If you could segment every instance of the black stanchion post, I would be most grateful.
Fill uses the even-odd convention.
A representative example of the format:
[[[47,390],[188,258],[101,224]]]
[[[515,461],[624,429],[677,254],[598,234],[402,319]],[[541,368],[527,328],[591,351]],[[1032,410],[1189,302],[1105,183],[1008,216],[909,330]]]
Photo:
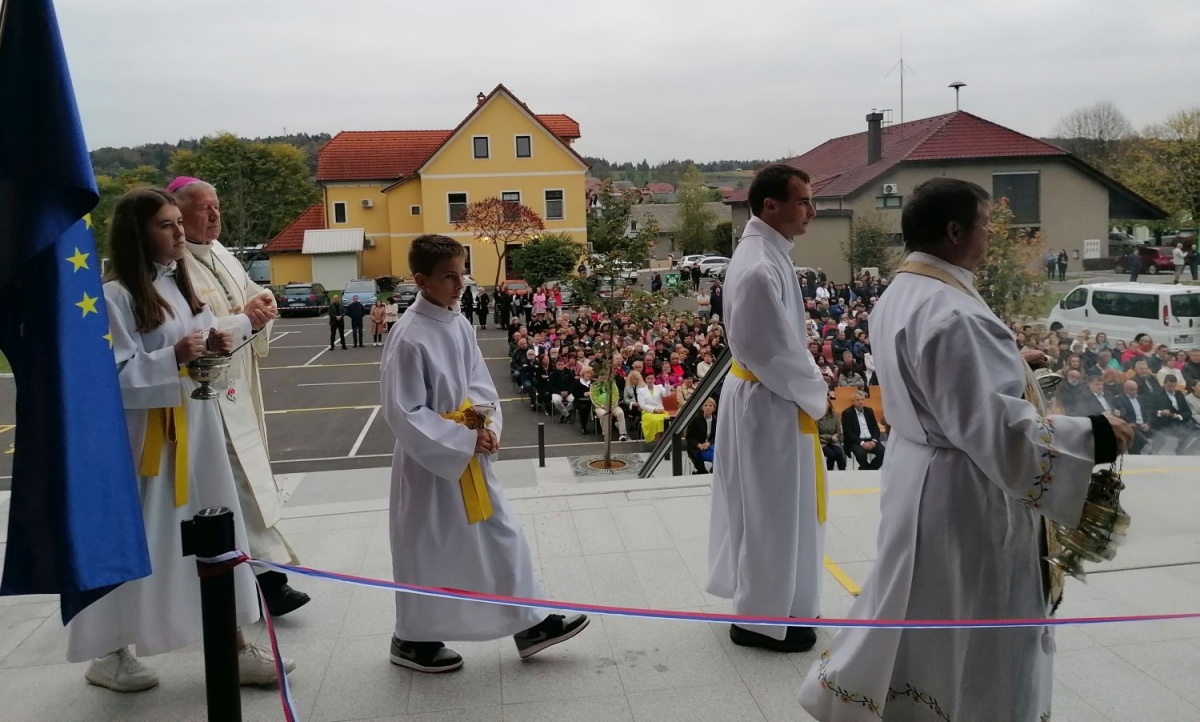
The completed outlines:
[[[545,437],[545,423],[538,423],[538,441],[539,467],[544,468],[546,464]]]
[[[229,567],[211,576],[201,577],[200,582],[208,718],[210,722],[241,722],[240,685],[238,662],[236,606],[233,568]],[[183,555],[194,555],[201,558],[213,558],[235,550],[233,512],[222,506],[202,510],[190,521],[182,522]]]
[[[683,463],[682,436],[673,429],[670,429],[672,434],[671,443],[672,471],[673,476],[683,476]]]

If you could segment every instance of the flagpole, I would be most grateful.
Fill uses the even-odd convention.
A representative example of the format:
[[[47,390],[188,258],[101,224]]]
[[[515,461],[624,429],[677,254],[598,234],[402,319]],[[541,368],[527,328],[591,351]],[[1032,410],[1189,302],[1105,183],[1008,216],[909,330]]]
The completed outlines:
[[[241,722],[240,681],[238,662],[236,604],[233,566],[225,566],[200,575],[200,583],[206,692],[209,722]],[[198,559],[214,559],[235,551],[234,513],[223,506],[201,510],[191,521],[181,521],[183,556],[195,555]]]

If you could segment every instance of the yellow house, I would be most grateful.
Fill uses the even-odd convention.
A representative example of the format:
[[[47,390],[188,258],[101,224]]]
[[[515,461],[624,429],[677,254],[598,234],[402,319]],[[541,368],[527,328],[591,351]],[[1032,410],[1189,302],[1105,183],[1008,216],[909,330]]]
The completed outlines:
[[[571,146],[580,136],[578,123],[567,115],[536,115],[501,84],[488,95],[478,94],[475,107],[454,130],[424,131],[342,131],[318,153],[317,181],[323,187],[323,203],[309,208],[265,247],[271,259],[272,283],[321,281],[328,287],[338,287],[328,279],[314,279],[313,249],[322,245],[309,242],[306,254],[304,236],[318,230],[361,230],[365,240],[359,268],[363,277],[410,276],[407,255],[412,239],[430,232],[456,237],[468,250],[468,270],[480,284],[491,285],[497,273],[498,255],[492,244],[456,227],[455,221],[470,203],[493,197],[523,204],[541,215],[547,231],[571,234],[583,246],[586,242],[585,161]],[[506,278],[511,268],[504,268],[499,278]]]

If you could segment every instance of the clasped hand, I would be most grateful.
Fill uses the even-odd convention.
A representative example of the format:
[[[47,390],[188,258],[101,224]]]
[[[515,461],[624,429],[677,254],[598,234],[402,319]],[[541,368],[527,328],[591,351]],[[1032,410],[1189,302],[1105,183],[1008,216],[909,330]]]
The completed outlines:
[[[242,311],[249,319],[253,330],[258,331],[278,316],[278,308],[273,297],[265,292],[251,298],[246,304]]]
[[[207,343],[204,338],[204,332],[200,330],[195,331],[182,338],[174,345],[175,357],[178,364],[185,364],[201,356],[207,351],[213,353],[229,353],[233,348],[233,338],[230,332],[212,328],[209,332]]]
[[[499,449],[498,440],[496,436],[491,430],[485,428],[481,428],[477,430],[477,439],[475,447],[475,453],[490,455],[496,453]]]

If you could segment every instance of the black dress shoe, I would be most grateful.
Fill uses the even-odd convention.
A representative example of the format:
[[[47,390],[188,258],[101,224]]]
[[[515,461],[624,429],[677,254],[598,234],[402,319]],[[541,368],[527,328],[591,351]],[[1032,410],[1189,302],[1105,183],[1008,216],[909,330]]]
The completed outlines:
[[[272,592],[264,594],[268,610],[272,617],[279,617],[287,614],[307,604],[311,599],[307,594],[294,589],[289,585],[285,584]]]
[[[815,644],[816,640],[816,632],[810,627],[788,627],[786,635],[784,640],[780,640],[731,624],[730,631],[730,638],[733,643],[740,646],[755,647],[787,653],[797,653],[809,651]]]

